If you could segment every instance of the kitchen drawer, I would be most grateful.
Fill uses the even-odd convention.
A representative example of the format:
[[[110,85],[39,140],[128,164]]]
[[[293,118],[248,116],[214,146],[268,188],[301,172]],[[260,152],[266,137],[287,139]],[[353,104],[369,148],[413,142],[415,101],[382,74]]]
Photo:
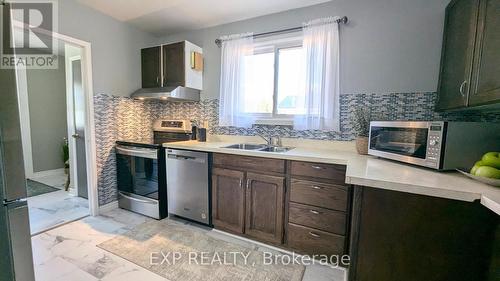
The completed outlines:
[[[285,173],[285,160],[267,158],[255,157],[243,156],[217,153],[213,155],[213,164],[217,166],[221,166],[235,168],[239,168],[245,170],[280,173]]]
[[[315,178],[320,178],[330,180],[336,183],[345,184],[345,178],[346,166],[342,165],[323,164],[307,162],[291,161],[291,172],[292,176],[303,176]]]
[[[318,207],[316,207],[300,204],[289,202],[289,222],[333,233],[341,235],[345,235],[346,231],[346,212],[334,211]]]
[[[333,234],[326,232],[307,227],[297,225],[290,223],[288,225],[287,246],[302,253],[313,255],[318,255],[322,254],[329,255],[340,255],[344,254],[344,250],[345,236]]]
[[[342,211],[346,211],[347,209],[348,196],[347,187],[340,185],[328,184],[296,179],[292,178],[291,182],[290,201],[294,202],[331,209]]]

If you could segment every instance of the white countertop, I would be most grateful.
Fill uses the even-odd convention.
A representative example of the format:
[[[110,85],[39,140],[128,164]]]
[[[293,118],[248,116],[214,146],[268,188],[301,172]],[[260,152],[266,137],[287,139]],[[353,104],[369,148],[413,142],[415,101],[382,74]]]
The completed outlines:
[[[252,138],[244,141],[240,138],[215,139],[208,142],[188,141],[163,144],[168,148],[231,154],[312,162],[347,165],[346,178],[345,183],[403,192],[471,202],[477,200],[483,205],[500,215],[500,188],[492,187],[468,178],[457,172],[438,172],[428,169],[367,156],[361,156],[354,151],[350,142],[339,142],[296,140],[286,143],[284,139],[284,144],[297,147],[285,153],[276,153],[223,148],[229,145],[239,143],[259,143],[258,139]]]

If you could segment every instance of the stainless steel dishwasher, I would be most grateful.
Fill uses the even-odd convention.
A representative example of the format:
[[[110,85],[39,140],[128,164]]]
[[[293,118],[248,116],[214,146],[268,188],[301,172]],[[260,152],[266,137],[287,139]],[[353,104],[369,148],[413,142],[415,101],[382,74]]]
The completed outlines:
[[[183,150],[167,149],[166,153],[167,169],[167,179],[168,209],[169,213],[175,215],[208,225],[211,225],[211,221],[210,204],[209,200],[210,196],[209,173],[209,158],[208,153],[189,151]]]

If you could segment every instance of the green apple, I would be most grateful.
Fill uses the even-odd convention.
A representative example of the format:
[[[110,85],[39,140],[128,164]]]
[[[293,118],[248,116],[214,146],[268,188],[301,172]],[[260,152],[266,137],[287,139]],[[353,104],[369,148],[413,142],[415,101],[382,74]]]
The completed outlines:
[[[494,167],[495,168],[500,169],[500,152],[489,152],[485,154],[484,154],[481,160],[484,164],[486,166]]]
[[[484,163],[481,161],[477,161],[474,165],[470,171],[470,174],[475,175],[476,171],[479,167],[484,166]]]
[[[500,170],[492,167],[486,166],[480,166],[476,171],[475,175],[478,176],[496,179],[500,179]]]

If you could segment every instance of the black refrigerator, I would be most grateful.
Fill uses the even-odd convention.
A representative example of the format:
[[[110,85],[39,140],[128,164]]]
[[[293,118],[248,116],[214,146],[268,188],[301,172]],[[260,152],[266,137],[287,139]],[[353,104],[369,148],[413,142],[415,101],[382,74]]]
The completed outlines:
[[[15,69],[0,69],[0,281],[35,281],[34,274],[28,208],[26,200],[27,195],[26,188],[26,183],[23,160],[16,78]],[[6,24],[4,20],[4,6],[0,5],[0,23]]]

